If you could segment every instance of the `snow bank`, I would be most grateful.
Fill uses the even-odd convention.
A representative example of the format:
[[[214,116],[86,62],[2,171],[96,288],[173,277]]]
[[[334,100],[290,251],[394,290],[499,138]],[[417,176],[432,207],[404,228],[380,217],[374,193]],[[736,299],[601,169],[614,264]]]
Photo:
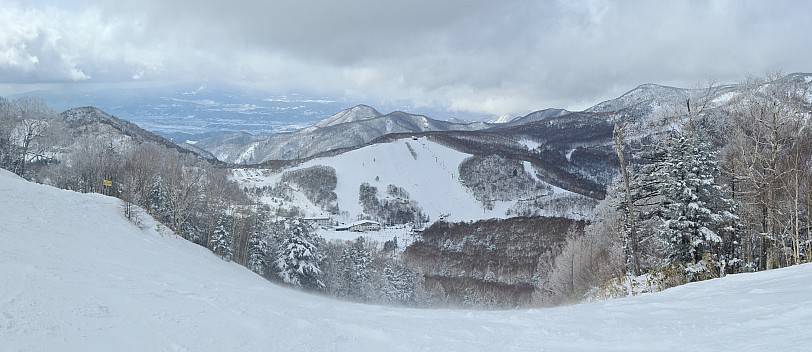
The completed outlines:
[[[118,200],[98,195],[80,194],[25,182],[0,170],[0,350],[73,351],[569,351],[722,351],[807,350],[812,342],[812,266],[806,265],[692,284],[640,297],[551,309],[501,311],[423,310],[372,306],[341,302],[276,286],[233,263],[225,262],[206,250],[171,235],[163,235],[153,227],[142,231],[124,218]]]

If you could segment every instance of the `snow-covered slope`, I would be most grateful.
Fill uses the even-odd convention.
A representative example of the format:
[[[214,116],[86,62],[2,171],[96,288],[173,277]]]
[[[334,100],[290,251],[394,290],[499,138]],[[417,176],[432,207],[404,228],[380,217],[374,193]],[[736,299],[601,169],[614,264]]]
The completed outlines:
[[[316,123],[313,127],[320,128],[336,125],[343,123],[353,122],[378,117],[383,115],[373,108],[362,104],[363,105],[358,105],[348,109],[343,110],[327,118]]]
[[[463,153],[424,138],[407,138],[385,143],[374,144],[366,147],[330,157],[313,159],[289,170],[302,169],[318,165],[329,166],[336,170],[337,184],[335,192],[338,198],[338,206],[340,211],[348,213],[350,219],[340,219],[345,221],[353,219],[363,212],[359,200],[359,188],[362,183],[367,183],[378,188],[380,198],[385,197],[387,186],[391,184],[405,189],[409,194],[409,198],[417,203],[430,218],[431,223],[444,214],[449,221],[473,221],[481,219],[506,217],[506,212],[515,202],[495,202],[493,209],[486,209],[460,181],[459,166],[470,154]],[[258,188],[265,186],[273,187],[281,178],[282,172],[263,176],[263,170],[237,169],[234,174],[236,179],[245,186]],[[295,206],[306,211],[308,216],[319,215],[322,211],[311,204],[302,196],[297,198]],[[572,194],[562,189],[557,189],[554,196],[564,196]],[[534,176],[535,172],[529,163],[525,163],[525,171]],[[265,199],[267,203],[273,206],[278,200]],[[542,209],[542,214],[562,216],[566,214],[546,213]]]
[[[336,301],[279,287],[180,238],[157,232],[148,220],[144,231],[124,218],[117,200],[99,195],[73,193],[26,182],[4,171],[0,171],[0,346],[1,351],[469,351],[766,351],[806,351],[812,342],[808,329],[812,324],[812,266],[805,265],[760,273],[739,275],[690,285],[640,297],[551,309],[496,311],[426,310],[372,306]]]

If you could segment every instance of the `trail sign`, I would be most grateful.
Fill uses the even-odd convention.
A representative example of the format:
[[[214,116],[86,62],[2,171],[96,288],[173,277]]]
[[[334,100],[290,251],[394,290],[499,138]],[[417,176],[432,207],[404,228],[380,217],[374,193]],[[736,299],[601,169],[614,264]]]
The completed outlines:
[[[103,186],[106,187],[111,187],[113,185],[111,180],[103,180]]]

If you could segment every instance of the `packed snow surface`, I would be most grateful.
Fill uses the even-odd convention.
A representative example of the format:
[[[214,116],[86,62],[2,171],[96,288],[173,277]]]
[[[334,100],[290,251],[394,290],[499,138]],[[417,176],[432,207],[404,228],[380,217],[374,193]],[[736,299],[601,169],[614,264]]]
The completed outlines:
[[[638,297],[549,309],[521,309],[504,311],[428,310],[373,306],[338,301],[277,286],[233,263],[223,261],[205,249],[159,230],[149,218],[142,221],[143,230],[123,217],[119,201],[96,194],[79,194],[26,182],[4,171],[0,172],[0,350],[9,351],[613,351],[808,351],[812,343],[812,266],[805,265],[753,274],[743,274],[689,285]]]

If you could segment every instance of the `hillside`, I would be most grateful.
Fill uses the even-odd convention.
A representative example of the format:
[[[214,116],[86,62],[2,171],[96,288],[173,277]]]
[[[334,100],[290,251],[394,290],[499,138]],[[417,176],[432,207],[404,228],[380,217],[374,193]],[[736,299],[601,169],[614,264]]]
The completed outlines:
[[[320,128],[346,123],[354,122],[377,117],[382,116],[382,114],[370,106],[364,105],[359,105],[354,107],[343,110],[327,118],[316,123],[313,127]]]
[[[381,307],[340,302],[279,287],[236,265],[223,261],[205,249],[174,236],[157,231],[149,220],[143,230],[124,219],[116,199],[93,194],[80,194],[25,182],[5,171],[0,171],[0,242],[0,344],[3,350],[244,351],[284,350],[289,351],[494,351],[570,351],[574,350],[629,351],[679,350],[802,351],[812,342],[806,330],[812,323],[812,265],[805,265],[702,282],[639,297],[550,309],[497,311],[427,310]]]
[[[59,118],[65,122],[70,132],[69,139],[59,139],[75,145],[76,139],[94,139],[103,144],[112,145],[114,149],[131,148],[134,144],[148,143],[174,149],[183,152],[188,151],[165,138],[143,129],[134,123],[119,118],[109,114],[95,107],[80,107],[67,110],[59,114]],[[206,155],[205,151],[194,151],[200,155]],[[70,147],[70,145],[64,145],[61,147]],[[209,155],[209,159],[215,160]]]
[[[585,209],[574,206],[560,207],[555,204],[568,201],[588,203],[587,208],[594,206],[587,198],[561,188],[553,186],[538,178],[536,168],[529,162],[503,160],[496,164],[473,165],[470,171],[464,168],[461,175],[461,166],[471,162],[472,154],[461,152],[446,146],[428,137],[418,138],[414,137],[374,144],[330,157],[316,158],[280,172],[266,169],[235,169],[235,177],[244,187],[267,190],[280,186],[285,172],[323,166],[333,169],[338,182],[333,191],[337,197],[335,205],[342,216],[336,216],[337,220],[352,221],[362,214],[374,215],[365,210],[359,200],[359,192],[362,184],[366,183],[377,188],[377,195],[381,200],[398,198],[386,193],[390,185],[402,188],[432,222],[444,215],[450,221],[467,221],[491,218],[502,218],[528,211],[540,215],[578,217],[577,212]],[[325,213],[325,209],[308,200],[303,194],[303,187],[293,187],[287,201],[277,193],[273,194],[265,193],[263,201],[271,206],[284,207],[299,207],[306,217]],[[521,182],[529,183],[533,189],[521,194],[508,192]],[[489,180],[486,187],[475,182]],[[505,168],[504,172],[500,172],[499,167]]]

